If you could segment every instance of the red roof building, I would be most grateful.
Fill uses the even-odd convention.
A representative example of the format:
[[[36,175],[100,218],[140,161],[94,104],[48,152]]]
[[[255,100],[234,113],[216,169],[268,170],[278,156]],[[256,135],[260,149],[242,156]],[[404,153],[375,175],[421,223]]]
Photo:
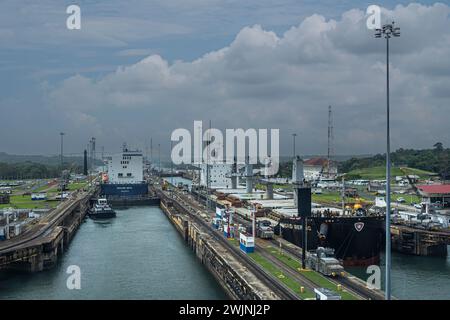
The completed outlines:
[[[450,184],[443,185],[441,184],[437,184],[433,185],[418,185],[417,187],[419,191],[422,195],[433,196],[450,196]]]
[[[450,184],[434,184],[432,185],[417,185],[417,188],[420,194],[422,195],[425,202],[433,203],[437,204],[438,203],[444,208],[450,208]]]
[[[304,165],[311,166],[323,166],[321,167],[327,166],[328,162],[328,160],[324,158],[312,158],[304,161]]]

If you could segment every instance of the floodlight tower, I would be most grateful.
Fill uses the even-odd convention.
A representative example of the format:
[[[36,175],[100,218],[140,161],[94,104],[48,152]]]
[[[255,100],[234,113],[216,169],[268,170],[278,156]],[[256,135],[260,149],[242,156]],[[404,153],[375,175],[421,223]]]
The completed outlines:
[[[375,29],[375,37],[380,38],[384,37],[386,40],[386,80],[387,114],[387,123],[386,130],[387,128],[386,163],[386,233],[386,260],[385,299],[390,301],[391,297],[391,247],[390,224],[390,204],[391,200],[390,187],[391,170],[390,155],[390,93],[389,70],[389,39],[393,37],[400,37],[400,28],[394,26],[394,22],[383,25],[381,29]]]

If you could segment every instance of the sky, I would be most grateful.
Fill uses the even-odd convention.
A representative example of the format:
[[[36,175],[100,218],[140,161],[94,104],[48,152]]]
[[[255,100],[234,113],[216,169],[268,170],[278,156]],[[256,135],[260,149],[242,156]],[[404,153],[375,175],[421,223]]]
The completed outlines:
[[[103,146],[106,152],[119,152],[123,142],[144,149],[152,137],[154,146],[160,142],[163,154],[169,151],[171,132],[179,127],[193,130],[193,120],[212,121],[212,126],[219,129],[248,128],[280,129],[281,154],[291,154],[293,133],[297,133],[297,154],[327,154],[328,105],[333,105],[334,154],[362,154],[383,152],[385,147],[386,101],[385,40],[376,39],[366,25],[366,8],[373,3],[382,7],[382,22],[395,21],[402,31],[402,36],[391,40],[391,106],[392,148],[429,148],[439,141],[449,147],[450,99],[450,3],[429,1],[414,3],[402,1],[271,0],[101,0],[62,1],[58,0],[1,0],[0,5],[0,152],[19,154],[59,154],[59,132],[65,132],[65,153],[80,155],[91,137],[96,137],[98,151]],[[68,30],[66,7],[75,3],[81,7],[81,30]]]

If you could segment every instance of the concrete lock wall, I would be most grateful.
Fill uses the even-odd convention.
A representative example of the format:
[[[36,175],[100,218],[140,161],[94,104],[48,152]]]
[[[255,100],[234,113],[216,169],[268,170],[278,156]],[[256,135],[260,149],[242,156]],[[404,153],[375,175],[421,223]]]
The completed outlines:
[[[166,201],[162,198],[160,204],[161,209],[184,238],[187,244],[195,253],[197,257],[205,266],[219,283],[231,299],[261,299],[258,294],[234,269],[228,262],[226,257],[224,257],[224,253],[220,253],[217,249],[219,245],[214,241],[210,235],[203,233],[197,225],[188,218],[183,216],[184,225],[181,229],[179,221],[182,215],[176,211],[176,205],[171,207],[167,206]]]

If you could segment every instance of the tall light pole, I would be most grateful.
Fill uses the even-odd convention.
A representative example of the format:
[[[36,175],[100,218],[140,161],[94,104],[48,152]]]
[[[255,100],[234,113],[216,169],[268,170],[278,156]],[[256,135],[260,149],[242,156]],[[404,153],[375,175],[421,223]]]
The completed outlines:
[[[61,136],[60,142],[61,146],[60,147],[60,153],[61,151],[60,155],[61,169],[62,171],[63,169],[63,136],[66,134],[62,132],[60,132],[60,138]]]
[[[63,164],[63,138],[65,134],[66,133],[60,132],[61,142],[60,140],[61,145],[60,147],[61,155],[60,153],[61,169],[61,178],[60,185],[61,195],[60,200],[61,202],[63,201],[63,197],[64,181],[63,183],[64,176],[63,171],[64,173]]]
[[[387,80],[386,84],[387,104],[387,135],[386,164],[386,236],[386,263],[385,296],[385,300],[391,300],[391,247],[390,224],[390,211],[391,207],[390,203],[391,198],[390,189],[391,167],[390,158],[390,97],[389,93],[390,89],[389,74],[389,39],[392,37],[400,37],[400,28],[394,26],[394,22],[391,23],[383,25],[381,29],[376,29],[375,36],[376,38],[380,38],[384,37],[386,40],[386,71]]]
[[[171,197],[173,198],[174,179],[173,165],[173,161],[174,160],[170,159],[171,165],[171,176],[170,178],[171,180],[170,185],[171,183],[170,189],[171,187]],[[170,148],[169,153],[171,156],[171,154],[173,147],[173,142],[171,139],[170,144]]]
[[[158,176],[161,177],[161,157],[160,148],[160,144],[158,144],[158,162],[159,160],[158,167]]]
[[[293,159],[295,159],[296,155],[296,138],[297,134],[295,133],[292,134],[293,138]]]

